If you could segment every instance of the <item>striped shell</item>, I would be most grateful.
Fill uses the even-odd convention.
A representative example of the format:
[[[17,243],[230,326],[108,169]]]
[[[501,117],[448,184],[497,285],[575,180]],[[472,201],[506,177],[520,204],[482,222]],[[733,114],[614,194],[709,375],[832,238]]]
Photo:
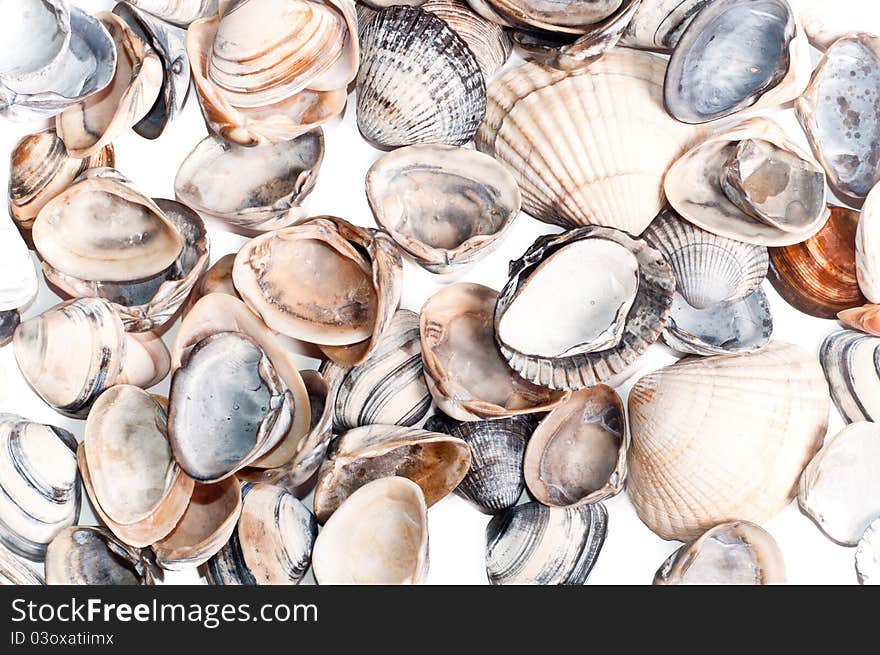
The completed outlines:
[[[487,20],[476,13],[463,0],[429,0],[420,7],[445,21],[460,38],[466,43],[473,53],[485,79],[489,80],[492,76],[507,60],[511,53],[512,45],[507,33],[496,23]]]
[[[58,534],[46,550],[46,584],[51,585],[82,585],[86,586],[107,585],[152,585],[161,574],[156,568],[148,552],[128,546],[114,536],[110,531],[101,527],[80,525],[67,528]]]
[[[831,395],[839,412],[847,422],[867,421],[880,422],[880,338],[870,336],[854,330],[844,330],[833,333],[826,338],[821,347],[820,360],[831,391]]]

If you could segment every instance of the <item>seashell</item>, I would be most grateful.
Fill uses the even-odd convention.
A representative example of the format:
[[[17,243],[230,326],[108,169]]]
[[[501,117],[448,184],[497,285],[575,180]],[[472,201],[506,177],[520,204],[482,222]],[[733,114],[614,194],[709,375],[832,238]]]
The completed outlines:
[[[759,524],[776,514],[793,498],[798,477],[809,459],[818,451],[828,426],[829,407],[828,390],[815,358],[795,346],[772,341],[756,353],[686,359],[642,377],[629,392],[631,444],[628,456],[629,475],[626,489],[642,521],[664,539],[694,540],[711,527],[738,517]]]
[[[63,529],[76,523],[80,514],[81,498],[75,455],[76,439],[71,433],[63,429],[30,421],[16,415],[0,413],[0,544],[22,557],[38,562],[44,558],[47,545]]]
[[[186,27],[195,20],[216,15],[218,11],[218,0],[127,0],[128,4],[135,6],[146,12],[175,25]]]
[[[880,420],[880,338],[873,337],[851,330],[844,330],[828,335],[822,345],[820,351],[820,359],[830,388],[831,396],[838,410],[847,423]]]
[[[554,507],[574,507],[594,503],[614,496],[622,491],[626,475],[626,457],[627,447],[625,414],[622,401],[612,388],[601,384],[573,393],[568,401],[553,410],[543,418],[532,434],[525,452],[524,467],[525,481],[533,497],[543,504]]]
[[[26,564],[19,559],[15,554],[0,543],[0,586],[10,585],[44,585],[45,583],[42,577]]]
[[[837,197],[854,207],[861,207],[870,190],[880,179],[880,163],[875,154],[876,144],[880,138],[880,110],[877,105],[880,101],[880,37],[859,33],[842,38],[829,47],[814,72],[809,86],[795,104],[797,115],[817,159],[826,171],[828,183]]]
[[[184,245],[182,234],[155,203],[135,189],[128,180],[112,169],[102,168],[87,170],[75,183],[44,206],[34,223],[32,233],[35,247],[42,259],[59,272],[81,279],[108,282],[128,282],[158,275],[173,265],[180,255]]]
[[[256,341],[240,332],[220,332],[207,337],[195,344],[173,374],[169,399],[168,434],[175,460],[189,476],[202,483],[218,482],[265,455],[287,435],[293,418],[294,398],[269,358]]]
[[[617,228],[638,236],[663,207],[663,178],[669,165],[687,148],[700,131],[672,119],[662,106],[662,88],[665,63],[651,54],[615,48],[583,71],[564,73],[531,62],[508,71],[489,84],[486,118],[475,140],[478,149],[496,158],[512,172],[521,189],[524,209],[538,220],[568,228],[594,224]]]
[[[710,138],[692,149],[672,165],[666,176],[664,186],[669,203],[680,216],[701,228],[719,235],[751,244],[780,247],[799,243],[816,234],[828,220],[829,212],[826,206],[826,192],[819,165],[786,136],[780,126],[765,118],[752,118]],[[758,215],[757,211],[746,212],[728,196],[721,181],[730,168],[730,158],[740,144],[748,141],[759,141],[771,144],[775,148],[763,164],[756,167],[752,178],[755,188],[764,185],[778,194],[772,201],[778,209],[779,219],[772,222]],[[811,180],[811,184],[797,185],[792,183],[799,166],[798,178]],[[784,161],[778,151],[786,152]],[[815,175],[805,175],[810,169]]]
[[[513,176],[491,157],[469,149],[442,145],[412,145],[386,154],[372,165],[366,176],[367,196],[377,224],[388,233],[398,246],[424,268],[433,273],[450,273],[485,256],[496,246],[519,212],[521,200],[519,190]]]
[[[378,148],[387,149],[419,143],[434,143],[462,145],[474,136],[486,112],[486,87],[477,59],[465,41],[442,19],[431,13],[415,7],[393,6],[378,12],[362,29],[362,62],[357,79],[357,122],[361,135],[371,144]]]
[[[440,413],[429,418],[425,425],[427,431],[442,432],[465,441],[470,448],[471,462],[469,470],[456,489],[456,493],[468,500],[484,513],[493,514],[513,506],[518,502],[525,485],[523,473],[523,459],[527,441],[538,422],[533,415],[521,415],[487,421],[457,421]]]
[[[523,414],[546,412],[562,403],[568,396],[567,392],[555,391],[527,382],[507,365],[496,344],[491,320],[498,293],[488,287],[470,283],[457,283],[437,292],[422,307],[420,318],[421,347],[427,386],[437,406],[447,415],[462,421],[495,419]]]
[[[35,392],[48,404],[61,413],[72,418],[85,418],[96,398],[115,384],[130,384],[144,388],[154,386],[167,375],[170,363],[169,353],[161,340],[153,333],[129,334],[125,332],[121,319],[108,301],[97,298],[81,298],[56,305],[37,316],[21,323],[13,339],[14,354],[22,375]]]
[[[352,366],[366,360],[392,318],[399,303],[402,280],[402,261],[393,243],[381,232],[357,227],[339,218],[322,216],[309,219],[303,223],[254,238],[239,251],[233,269],[233,278],[236,289],[246,303],[274,330],[290,337],[317,344],[328,357],[338,364]]]
[[[507,509],[493,517],[486,529],[486,565],[489,582],[494,585],[584,585],[602,549],[607,531],[608,512],[601,503],[566,508],[548,507],[535,501]]]
[[[147,139],[157,139],[182,109],[188,95],[191,77],[189,61],[186,52],[185,43],[186,37],[185,30],[167,23],[138,8],[129,2],[120,2],[113,8],[113,13],[123,19],[132,31],[153,49],[160,56],[163,67],[163,79],[160,92],[149,112],[133,128],[136,133]]]
[[[782,553],[773,537],[759,526],[746,521],[735,521],[713,527],[693,542],[680,547],[663,563],[654,578],[654,585],[768,585],[785,583],[785,567]]]
[[[210,129],[229,141],[247,146],[291,140],[326,122],[342,112],[346,102],[348,85],[356,77],[360,55],[356,13],[353,0],[274,0],[267,2],[256,0],[241,0],[225,8],[222,15],[193,21],[187,32],[187,51],[192,68],[192,74],[205,120]]]
[[[470,464],[470,450],[463,440],[445,434],[398,426],[371,425],[350,430],[334,441],[319,474],[314,496],[315,515],[322,524],[350,497],[366,483],[381,478],[399,476],[413,480],[422,489],[425,504],[430,507],[454,490],[468,471]]]
[[[861,307],[841,311],[838,315],[838,319],[847,327],[864,332],[873,336],[880,336],[880,305],[872,304],[868,304]]]
[[[308,568],[318,530],[316,519],[299,500],[282,488],[267,484],[245,485],[242,489],[242,506],[240,518],[229,542],[206,565],[206,575],[210,583],[217,585],[298,585]]]
[[[875,585],[880,583],[880,517],[877,518],[868,527],[858,545],[855,558],[855,564],[859,583],[863,585]]]
[[[29,252],[24,242],[17,232],[9,219],[3,218],[0,222],[0,312],[7,312],[24,308],[36,297],[38,289],[38,281],[35,268]]]
[[[53,128],[23,137],[14,148],[10,158],[9,195],[9,212],[24,236],[29,237],[32,225],[43,206],[73,183],[80,175],[90,168],[101,167],[113,167],[115,163],[115,152],[111,143],[94,156],[84,159],[70,158],[63,142]]]
[[[70,106],[57,116],[55,126],[58,135],[64,142],[70,155],[82,159],[95,155],[127,130],[137,124],[148,115],[162,89],[163,81],[163,65],[160,56],[121,18],[110,12],[103,12],[97,16],[115,43],[117,54],[116,69],[111,83],[101,91]]]
[[[880,425],[868,422],[854,422],[827,441],[805,469],[801,477],[798,492],[798,502],[800,507],[830,539],[842,545],[856,546],[873,520],[880,515],[880,478],[876,475],[880,464]]]
[[[5,45],[0,64],[0,113],[14,119],[29,119],[35,116],[54,116],[69,106],[100,92],[111,83],[117,61],[115,43],[99,21],[77,7],[70,7],[62,0],[21,0],[5,3],[0,18],[9,28],[5,34]]]
[[[519,260],[511,264],[510,278],[498,297],[494,315],[495,334],[502,354],[514,370],[530,382],[554,389],[577,389],[597,384],[622,374],[659,336],[669,314],[675,287],[673,272],[659,252],[617,230],[588,226],[556,235],[540,236]],[[628,282],[626,277],[633,274],[639,276],[635,284]],[[570,284],[572,279],[580,280],[577,285]],[[607,333],[617,338],[603,338]],[[615,292],[625,289],[624,296]]]
[[[11,343],[16,329],[20,323],[20,313],[16,310],[9,310],[5,311],[0,311],[0,348]]]
[[[248,148],[227,142],[215,135],[210,135],[198,144],[183,162],[175,180],[175,193],[177,198],[205,214],[218,218],[229,225],[246,230],[267,231],[287,226],[300,217],[297,211],[301,203],[314,187],[324,154],[324,132],[319,128],[289,141],[266,144]]]
[[[817,234],[801,243],[781,248],[770,248],[771,267],[769,278],[777,292],[791,305],[803,313],[820,318],[834,319],[840,311],[860,306],[866,302],[859,288],[856,273],[856,230],[859,218],[857,212],[843,207],[830,207],[831,217]]]
[[[361,426],[380,424],[411,426],[419,422],[427,413],[431,405],[431,396],[425,384],[420,346],[418,316],[409,310],[398,309],[376,347],[366,361],[349,369],[326,361],[322,366],[322,371],[334,384],[333,429],[338,432]]]
[[[679,39],[668,65],[664,90],[665,105],[673,117],[681,121],[693,124],[710,122],[749,108],[777,106],[798,98],[807,86],[811,69],[809,46],[803,28],[786,0],[719,0],[706,6],[692,20]]]
[[[504,22],[500,23],[533,28],[553,32],[572,33],[577,34],[588,30],[591,25],[604,20],[616,12],[621,4],[622,0],[582,0],[558,4],[529,0],[484,0],[488,10],[500,16]]]
[[[236,253],[229,253],[216,260],[194,287],[190,295],[189,304],[185,313],[199,300],[210,293],[220,293],[229,295],[235,298],[239,298],[234,286],[232,278],[232,269]]]
[[[305,437],[310,431],[311,416],[309,406],[309,395],[292,356],[293,352],[284,338],[271,330],[239,299],[228,294],[210,293],[194,304],[182,322],[174,342],[172,357],[172,370],[180,368],[194,347],[205,338],[223,332],[239,332],[254,340],[270,360],[274,369],[281,378],[292,396],[292,421],[286,436],[279,444],[254,461],[251,465],[269,468],[289,463],[299,470],[305,470],[305,480],[316,470],[319,463],[310,463],[312,443]]]
[[[162,403],[145,391],[131,385],[118,385],[109,389],[96,400],[86,422],[83,445],[79,458],[90,500],[97,513],[116,536],[129,545],[136,547],[148,546],[166,536],[176,526],[188,505],[193,491],[194,481],[183,473],[173,458],[168,440],[166,410]]]
[[[820,50],[826,50],[838,39],[852,32],[861,31],[880,35],[880,22],[875,12],[865,11],[863,0],[841,0],[832,4],[824,0],[787,0],[799,16],[811,43]]]
[[[330,518],[320,532],[316,541],[312,560],[313,572],[318,583],[325,585],[358,584],[419,584],[425,579],[428,566],[428,531],[425,500],[420,487],[410,480],[400,477],[386,477],[369,482],[351,495]]]
[[[673,51],[683,33],[697,14],[715,0],[656,0],[641,2],[619,42],[622,46],[667,52]]]
[[[866,298],[873,303],[880,303],[880,183],[873,192],[869,193],[858,221],[855,240],[855,253],[856,273],[860,289]]]
[[[61,531],[49,545],[46,554],[46,583],[50,585],[152,585],[162,575],[155,567],[147,551],[125,545],[104,528],[92,526],[72,526]]]
[[[164,570],[181,570],[202,565],[219,552],[229,540],[235,530],[242,508],[240,483],[234,475],[220,482],[213,484],[196,483],[189,503],[179,522],[167,536],[152,545],[157,562]]]
[[[209,260],[209,245],[206,227],[200,216],[184,204],[169,200],[153,199],[154,203],[183,238],[183,248],[174,263],[158,275],[129,282],[107,282],[83,280],[60,272],[44,261],[42,266],[44,275],[49,283],[71,297],[101,297],[110,301],[121,317],[127,331],[140,332],[159,329],[172,320],[207,268]]]
[[[743,298],[760,286],[767,274],[769,259],[766,248],[726,238],[701,229],[681,219],[671,210],[664,209],[641,236],[651,247],[659,251],[671,266],[676,278],[676,289],[687,303],[697,309],[707,309],[724,302]]]
[[[471,9],[464,0],[429,0],[425,2],[393,2],[393,4],[412,4],[441,18],[468,46],[476,60],[485,80],[489,79],[495,72],[505,64],[510,55],[512,48],[511,40],[501,26],[482,17]]]
[[[663,332],[663,339],[667,345],[678,352],[703,356],[746,353],[755,351],[765,346],[770,339],[773,329],[773,322],[767,296],[758,288],[743,298],[723,302],[705,309],[694,309],[678,292],[673,300],[672,311]]]

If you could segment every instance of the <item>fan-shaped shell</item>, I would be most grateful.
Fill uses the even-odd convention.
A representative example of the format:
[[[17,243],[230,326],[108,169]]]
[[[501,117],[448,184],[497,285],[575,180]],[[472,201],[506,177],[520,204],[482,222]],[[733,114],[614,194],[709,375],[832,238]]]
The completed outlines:
[[[880,184],[869,193],[857,223],[855,256],[856,272],[859,287],[866,298],[873,303],[880,303]]]
[[[506,32],[496,23],[487,20],[475,12],[462,0],[429,0],[423,3],[414,3],[445,21],[462,39],[472,51],[482,72],[484,79],[488,80],[507,60],[511,52],[512,44]],[[407,4],[400,1],[393,4]]]
[[[844,330],[830,334],[821,345],[820,360],[830,387],[831,395],[838,410],[847,422],[869,421],[880,422],[880,338],[874,337],[852,330]]]

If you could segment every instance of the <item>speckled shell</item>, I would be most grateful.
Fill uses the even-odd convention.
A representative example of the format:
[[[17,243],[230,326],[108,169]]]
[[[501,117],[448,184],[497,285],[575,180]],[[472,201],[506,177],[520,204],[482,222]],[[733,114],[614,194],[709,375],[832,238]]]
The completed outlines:
[[[820,352],[820,358],[830,389],[831,395],[838,410],[847,422],[868,421],[880,422],[880,338],[870,336],[854,330],[844,330],[830,334],[823,343]]]

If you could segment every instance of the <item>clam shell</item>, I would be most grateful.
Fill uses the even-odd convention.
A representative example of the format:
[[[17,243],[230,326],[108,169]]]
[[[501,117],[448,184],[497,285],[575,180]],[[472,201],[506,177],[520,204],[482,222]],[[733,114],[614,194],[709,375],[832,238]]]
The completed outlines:
[[[536,502],[532,502],[507,509],[491,519],[486,529],[486,564],[489,583],[496,585],[512,584],[519,585],[584,585],[599,555],[606,537],[608,516],[604,505],[597,503],[576,507],[564,508],[548,507]]]
[[[688,25],[700,11],[715,0],[646,0],[641,3],[620,40],[621,45],[629,47],[670,52],[674,49]]]
[[[26,307],[36,297],[39,283],[36,274],[36,270],[27,247],[9,219],[3,218],[0,222],[0,312],[6,312]]]
[[[880,584],[880,518],[874,520],[865,532],[859,543],[855,558],[855,564],[859,583],[863,585],[873,585]]]
[[[814,154],[827,173],[828,182],[837,197],[854,207],[861,207],[869,191],[880,179],[880,163],[875,154],[876,144],[880,138],[880,37],[859,33],[840,38],[828,49],[814,72],[808,88],[795,104],[798,118],[805,132]]]
[[[856,273],[856,230],[859,218],[857,212],[843,207],[830,207],[831,216],[819,232],[805,241],[791,246],[770,249],[771,265],[769,279],[778,293],[792,306],[802,312],[819,318],[834,319],[840,311],[860,306],[866,302],[859,288]]]
[[[876,475],[880,467],[880,425],[867,422],[854,422],[826,442],[805,469],[800,479],[798,501],[800,507],[829,538],[842,545],[856,546],[872,521],[880,515],[880,476]]]
[[[419,143],[440,143],[460,145],[470,140],[479,128],[486,110],[486,87],[476,58],[466,43],[445,21],[431,13],[415,7],[393,6],[382,10],[362,28],[362,62],[357,79],[357,123],[362,136],[373,145],[380,148],[391,148]]]
[[[44,585],[45,583],[42,577],[23,562],[15,554],[0,543],[0,586],[11,585]]]
[[[868,195],[858,221],[855,242],[855,255],[856,273],[860,289],[866,298],[873,303],[880,303],[880,184]]]
[[[419,486],[405,477],[385,477],[373,481],[356,490],[330,518],[318,535],[313,553],[313,572],[318,583],[330,585],[353,584],[419,584],[425,579],[428,566],[428,532],[425,499]]]
[[[137,7],[159,18],[175,25],[185,27],[197,19],[215,15],[218,11],[218,0],[127,0],[129,4]]]
[[[82,159],[99,153],[103,148],[147,116],[160,93],[163,82],[163,64],[158,54],[119,17],[109,12],[102,12],[98,17],[115,43],[117,52],[116,70],[112,81],[105,89],[67,108],[57,117],[55,127],[59,136],[64,142],[70,155]]]
[[[629,476],[626,488],[640,518],[653,531],[665,539],[694,540],[714,525],[737,518],[760,524],[774,515],[793,499],[797,479],[809,459],[817,452],[827,429],[830,404],[827,386],[815,359],[794,345],[774,341],[755,353],[687,359],[642,377],[629,393],[629,417],[632,443],[628,454]]]
[[[538,0],[484,0],[488,8],[501,16],[503,20],[512,24],[551,32],[574,33],[581,33],[589,30],[589,26],[606,19],[617,11],[623,0],[577,0],[573,2],[549,3]]]
[[[880,421],[880,338],[869,336],[853,330],[843,330],[829,335],[823,343],[820,352],[820,360],[830,387],[831,395],[838,410],[846,422],[873,421]]]
[[[331,444],[327,459],[321,468],[314,496],[315,515],[322,524],[349,498],[365,484],[377,479],[394,476],[404,477],[413,480],[421,489],[427,506],[433,505],[454,490],[468,471],[470,464],[470,450],[464,441],[446,434],[406,427],[382,425],[371,425],[347,431]]]
[[[660,253],[619,231],[606,228],[590,226],[569,231],[559,235],[539,237],[519,260],[511,264],[511,277],[498,297],[495,312],[495,333],[501,352],[512,368],[530,382],[554,389],[578,389],[596,384],[625,373],[628,368],[659,336],[669,314],[675,287],[675,280],[671,269]],[[522,352],[505,342],[502,328],[505,314],[514,303],[521,289],[548,269],[548,263],[565,249],[591,239],[601,240],[620,248],[634,256],[637,263],[638,286],[630,309],[624,316],[623,330],[619,340],[611,347],[593,352],[577,352],[551,356]],[[553,328],[554,314],[522,318],[531,322],[528,326],[537,336]],[[556,296],[545,299],[556,314],[571,309],[554,303]],[[605,293],[600,284],[591,289],[595,293]],[[520,325],[518,329],[523,332],[528,325]],[[569,332],[578,325],[568,325]]]
[[[697,309],[707,309],[724,302],[743,298],[760,286],[767,274],[769,259],[766,248],[726,238],[701,229],[681,219],[672,211],[667,209],[661,212],[643,234],[644,240],[653,248],[661,252],[675,273],[677,290],[688,304]]]
[[[44,558],[47,544],[63,529],[78,522],[81,505],[80,481],[76,466],[76,439],[71,433],[60,428],[36,423],[12,414],[0,414],[0,543],[18,555],[38,562]]]
[[[10,157],[9,194],[9,212],[22,233],[28,235],[35,219],[45,204],[68,187],[87,169],[97,167],[113,167],[115,163],[115,152],[111,143],[91,158],[79,159],[70,157],[63,142],[53,128],[23,137],[16,145]]]
[[[622,401],[612,388],[601,384],[573,393],[566,402],[553,410],[542,420],[532,434],[525,452],[524,467],[525,481],[533,497],[545,505],[556,507],[573,507],[597,502],[614,496],[622,491],[626,476],[626,454],[627,450],[626,423]]]
[[[421,347],[427,385],[435,403],[447,415],[463,421],[491,419],[548,411],[565,400],[568,393],[543,388],[523,379],[505,362],[495,343],[492,316],[497,297],[495,290],[477,284],[459,282],[432,295],[422,308],[420,316]]]
[[[464,148],[432,144],[408,146],[386,154],[372,165],[366,176],[367,196],[377,224],[388,233],[397,245],[425,269],[434,273],[450,273],[487,255],[499,242],[519,212],[521,200],[517,182],[505,168],[489,156]]]
[[[158,573],[146,552],[126,545],[104,528],[92,526],[72,526],[60,532],[48,547],[46,555],[46,584],[54,585],[152,585]]]
[[[485,19],[475,12],[462,0],[429,0],[423,3],[419,2],[411,3],[441,18],[468,46],[474,55],[484,77],[487,81],[507,60],[513,48],[510,39],[500,25]],[[392,4],[408,4],[401,2],[395,2]]]
[[[469,445],[472,465],[454,492],[468,500],[484,513],[493,514],[513,506],[518,502],[524,488],[523,461],[526,444],[538,421],[532,415],[522,415],[485,421],[459,421],[438,413],[427,420],[425,429],[434,432],[444,432],[464,441]]]
[[[713,527],[693,542],[680,547],[663,563],[654,578],[654,585],[706,585],[710,584],[743,585],[785,584],[785,569],[783,557],[778,545],[770,534],[757,525],[746,521],[735,521]]]
[[[411,311],[399,309],[395,314],[374,351],[365,361],[349,369],[326,361],[321,369],[334,385],[333,427],[338,433],[356,427],[375,424],[414,425],[424,417],[431,405],[431,396],[426,386],[423,369],[419,336],[418,316]]]
[[[316,519],[299,500],[282,488],[268,484],[244,485],[242,492],[242,507],[237,526],[229,542],[205,565],[208,581],[216,585],[263,585],[298,584],[308,569],[318,530]]]
[[[178,199],[205,214],[218,218],[229,225],[246,230],[267,231],[287,226],[299,218],[297,211],[301,203],[314,187],[324,154],[324,132],[319,128],[289,141],[252,147],[246,147],[230,143],[215,135],[211,135],[199,143],[183,162],[175,180],[175,194]]]
[[[9,310],[5,311],[0,311],[0,349],[12,342],[15,331],[20,323],[20,313],[16,310]]]
[[[489,84],[486,118],[476,136],[476,148],[496,158],[512,172],[522,190],[524,210],[539,220],[569,228],[592,224],[618,228],[638,236],[663,205],[662,179],[667,169],[699,133],[669,117],[662,104],[662,83],[666,63],[653,55],[621,49],[611,51],[584,70],[565,73],[531,62],[509,70]]]
[[[802,21],[810,42],[817,48],[824,51],[840,38],[858,30],[880,35],[880,18],[875,12],[865,11],[866,7],[862,0],[840,0],[832,4],[825,0],[787,0],[793,9],[797,12]]]
[[[234,286],[232,278],[232,270],[236,253],[229,253],[216,260],[194,287],[185,310],[185,314],[203,297],[211,293],[220,293],[229,295],[235,298],[239,298]]]
[[[838,318],[846,327],[858,330],[874,336],[880,336],[880,305],[872,304],[868,304],[864,306],[843,311],[838,314]]]

